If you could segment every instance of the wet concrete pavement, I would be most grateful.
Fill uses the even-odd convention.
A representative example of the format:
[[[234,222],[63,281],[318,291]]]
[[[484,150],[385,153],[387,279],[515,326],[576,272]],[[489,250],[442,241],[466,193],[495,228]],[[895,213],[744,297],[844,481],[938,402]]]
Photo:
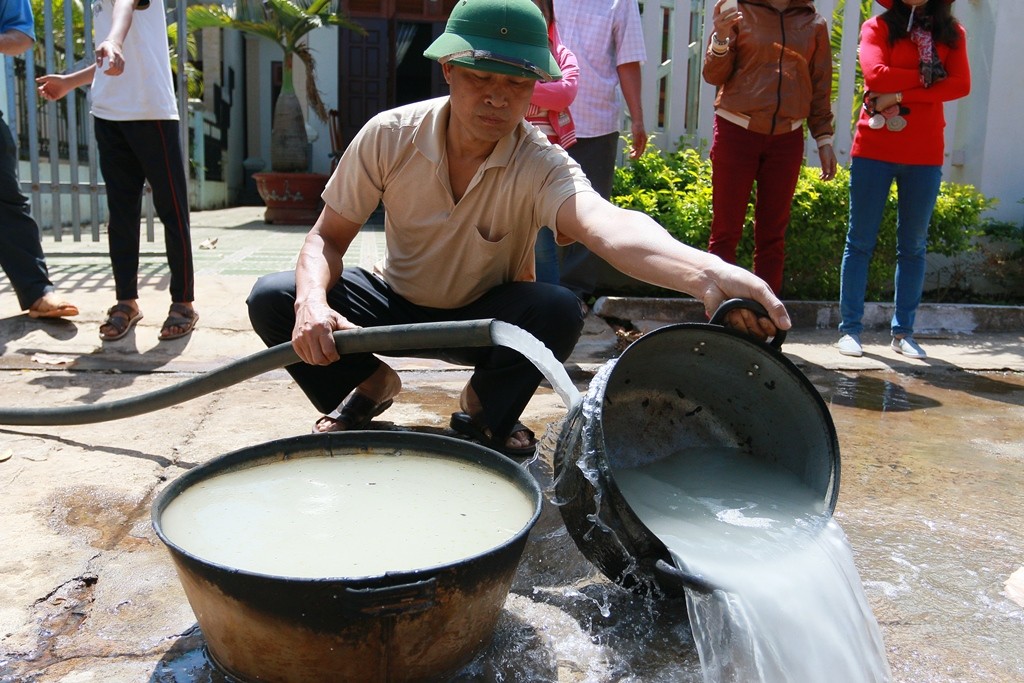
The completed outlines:
[[[842,454],[842,478],[836,517],[847,533],[872,609],[880,622],[895,680],[909,682],[1024,681],[1024,607],[1012,600],[1006,582],[1024,563],[1020,493],[1024,488],[1024,333],[990,325],[965,330],[961,321],[921,337],[932,358],[911,362],[889,351],[884,330],[866,334],[867,355],[851,360],[834,352],[835,330],[800,325],[782,348],[822,394],[837,428]],[[150,503],[169,481],[220,454],[308,431],[316,415],[283,371],[276,370],[194,400],[125,420],[66,427],[0,426],[0,681],[69,682],[224,681],[204,656],[202,638],[167,554],[150,527]],[[17,311],[5,279],[0,281],[0,373],[4,407],[57,406],[106,402],[168,387],[262,348],[248,327],[242,302],[258,273],[288,267],[305,230],[262,225],[257,208],[195,214],[200,325],[190,339],[161,343],[155,337],[169,301],[158,247],[144,253],[141,305],[147,317],[126,339],[103,345],[95,335],[104,310],[114,302],[102,246],[46,244],[54,278],[83,311],[73,323],[32,322]],[[461,681],[700,681],[700,670],[681,601],[650,601],[611,585],[577,551],[553,505],[547,504],[531,539],[491,645],[455,679]],[[406,389],[376,426],[443,433],[469,370],[423,359],[396,359]],[[538,458],[527,465],[543,485],[549,484],[556,434],[566,408],[546,385],[537,394],[522,418],[543,437]],[[614,331],[602,318],[590,316],[583,340],[567,366],[578,389],[621,347]],[[644,329],[662,324],[637,302],[607,302],[608,310]],[[355,259],[372,259],[380,244],[367,237]],[[935,308],[937,319],[963,321],[965,310]],[[1004,320],[1020,312],[997,311]]]

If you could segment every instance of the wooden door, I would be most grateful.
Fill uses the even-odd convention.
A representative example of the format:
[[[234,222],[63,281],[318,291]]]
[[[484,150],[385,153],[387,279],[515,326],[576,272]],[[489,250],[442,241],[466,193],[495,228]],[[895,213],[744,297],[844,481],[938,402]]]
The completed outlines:
[[[352,31],[342,31],[339,43],[339,108],[344,141],[350,140],[372,116],[390,107],[393,100],[391,72],[389,20],[383,18],[359,18],[359,23],[367,30],[364,36]]]

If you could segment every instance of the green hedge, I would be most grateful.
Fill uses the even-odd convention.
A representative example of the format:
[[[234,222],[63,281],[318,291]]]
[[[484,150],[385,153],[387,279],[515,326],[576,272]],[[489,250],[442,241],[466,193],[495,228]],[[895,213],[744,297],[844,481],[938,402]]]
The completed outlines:
[[[806,167],[801,172],[794,196],[791,220],[787,235],[783,297],[796,300],[838,300],[840,269],[848,219],[849,171],[840,167],[835,180],[823,181],[818,178],[819,169]],[[711,164],[696,149],[680,145],[677,151],[665,153],[651,144],[640,159],[631,161],[616,170],[612,201],[620,206],[648,213],[680,241],[702,249],[707,249],[712,213]],[[943,182],[933,216],[929,236],[928,251],[953,257],[971,251],[976,237],[985,231],[987,221],[981,215],[996,203],[971,186]],[[867,300],[883,300],[891,298],[895,268],[896,197],[894,184],[884,215],[877,246],[869,271]],[[753,246],[753,202],[748,208],[744,236],[736,253],[739,264],[751,269]]]

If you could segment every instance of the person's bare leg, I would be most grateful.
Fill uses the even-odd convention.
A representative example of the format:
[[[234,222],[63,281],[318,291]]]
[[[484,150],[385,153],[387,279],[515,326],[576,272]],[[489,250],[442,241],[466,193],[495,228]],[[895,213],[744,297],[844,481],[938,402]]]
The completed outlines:
[[[357,386],[356,391],[376,403],[381,403],[387,400],[392,399],[400,393],[402,386],[401,379],[397,372],[384,362],[379,367],[372,375]]]
[[[460,397],[460,406],[462,411],[473,417],[479,416],[484,411],[481,403],[470,383],[466,383]],[[509,448],[524,448],[530,446],[531,442],[531,436],[528,430],[519,430],[510,434],[504,445]]]

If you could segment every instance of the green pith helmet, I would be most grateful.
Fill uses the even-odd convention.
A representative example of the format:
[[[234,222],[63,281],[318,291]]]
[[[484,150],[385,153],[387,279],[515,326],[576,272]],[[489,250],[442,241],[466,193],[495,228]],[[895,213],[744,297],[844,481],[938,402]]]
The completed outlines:
[[[561,79],[561,72],[549,48],[547,24],[542,13],[531,0],[459,0],[448,19],[444,33],[435,40],[424,53],[425,57],[444,63],[451,62],[467,68],[546,81]]]

